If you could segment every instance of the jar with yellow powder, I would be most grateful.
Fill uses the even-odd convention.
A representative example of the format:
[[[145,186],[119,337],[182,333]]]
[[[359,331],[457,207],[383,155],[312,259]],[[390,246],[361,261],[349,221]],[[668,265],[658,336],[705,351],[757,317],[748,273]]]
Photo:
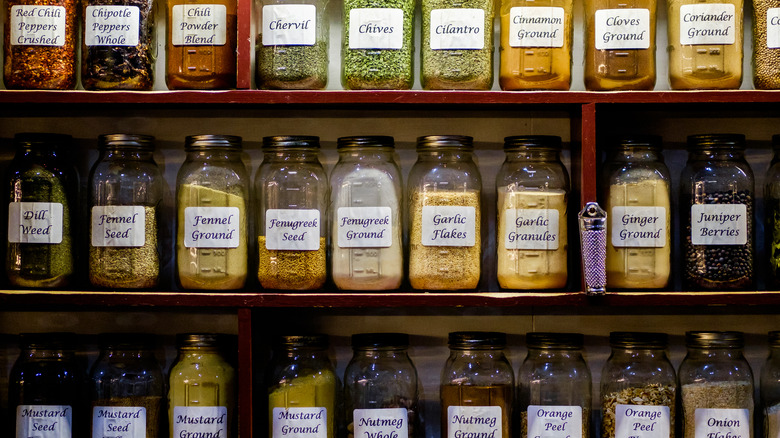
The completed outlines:
[[[556,136],[513,136],[506,138],[504,147],[506,158],[496,178],[498,227],[497,236],[497,270],[499,286],[509,289],[560,289],[566,286],[568,278],[568,259],[567,206],[570,187],[569,175],[560,158],[561,138]]]

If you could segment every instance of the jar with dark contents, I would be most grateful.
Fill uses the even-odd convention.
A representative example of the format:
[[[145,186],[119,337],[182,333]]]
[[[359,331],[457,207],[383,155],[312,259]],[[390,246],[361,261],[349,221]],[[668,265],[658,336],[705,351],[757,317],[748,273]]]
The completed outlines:
[[[683,213],[685,247],[684,282],[689,290],[742,290],[752,288],[754,281],[754,181],[753,173],[745,158],[745,136],[737,134],[704,134],[688,136],[689,158],[680,180],[680,209]]]
[[[765,237],[768,259],[768,265],[769,271],[767,277],[767,286],[774,289],[780,288],[780,135],[774,135],[772,138],[773,156],[769,169],[766,175],[764,190],[765,214]]]
[[[417,372],[408,354],[409,336],[401,333],[352,334],[352,346],[354,354],[346,369],[344,380],[345,408],[348,438],[371,436],[405,436],[413,438],[419,429],[418,386]]]
[[[761,371],[760,378],[760,386],[761,408],[763,412],[764,423],[763,424],[765,438],[777,437],[780,432],[780,331],[773,331],[768,333],[769,355]]]

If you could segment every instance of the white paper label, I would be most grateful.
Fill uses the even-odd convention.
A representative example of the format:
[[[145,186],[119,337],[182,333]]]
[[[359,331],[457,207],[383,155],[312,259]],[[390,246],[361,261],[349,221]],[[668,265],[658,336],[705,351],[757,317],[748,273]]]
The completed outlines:
[[[93,406],[92,429],[92,438],[146,438],[146,409],[143,407],[113,407]]]
[[[617,247],[664,247],[666,243],[667,224],[665,207],[649,207],[617,206],[612,208],[611,215],[611,232],[612,246]]]
[[[344,248],[364,247],[379,248],[391,247],[392,241],[392,211],[390,207],[342,207],[337,209],[338,246]]]
[[[504,238],[506,249],[541,250],[557,250],[559,246],[559,211],[555,209],[508,209],[503,212],[506,232]]]
[[[395,8],[356,8],[350,10],[349,49],[401,49],[403,44],[403,10]]]
[[[139,38],[140,12],[138,6],[112,6],[103,5],[99,6],[87,6],[85,20],[85,45],[90,46],[137,46]]]
[[[691,232],[692,244],[697,245],[745,245],[747,241],[747,215],[746,204],[722,204],[718,205],[706,204],[696,204],[691,206]]]
[[[449,406],[447,410],[447,438],[478,437],[500,438],[502,435],[502,409],[498,406]]]
[[[680,45],[703,45],[707,44],[726,45],[735,43],[735,5],[728,3],[723,4],[697,4],[681,5],[680,10]]]
[[[312,407],[310,408],[273,408],[273,413],[272,438],[325,438],[328,436],[327,431],[327,409],[323,407]]]
[[[184,213],[184,224],[180,224],[184,229],[184,245],[188,248],[237,248],[240,241],[239,231],[240,221],[240,210],[236,207],[186,207]]]
[[[172,44],[177,46],[186,45],[225,45],[227,40],[227,10],[225,5],[209,4],[189,4],[185,5],[173,5],[170,23],[172,27],[171,32]]]
[[[57,244],[62,243],[63,204],[59,203],[31,202],[11,202],[9,206],[8,231],[8,239],[10,243],[24,243]]]
[[[383,409],[355,409],[353,412],[354,436],[364,438],[408,438],[408,416],[406,408],[387,408]]]
[[[13,5],[10,12],[10,45],[37,46],[64,46],[66,30],[66,9],[62,6],[47,6]]]
[[[314,45],[316,41],[316,6],[308,4],[281,4],[277,5],[265,5],[262,9],[262,44],[266,46],[285,45]]]
[[[184,406],[174,406],[173,426],[172,437],[178,437],[201,436],[205,437],[224,438],[228,437],[228,428],[227,407],[221,406],[198,407]]]
[[[767,11],[766,23],[767,25],[766,30],[767,48],[780,48],[780,8],[769,8]]]
[[[72,438],[72,410],[70,406],[64,405],[18,405],[16,412],[16,438]]]
[[[646,9],[603,9],[595,11],[595,46],[597,50],[620,49],[648,49],[650,45],[650,11]]]
[[[142,247],[145,243],[145,210],[143,206],[94,206],[92,210],[92,246],[99,247]]]
[[[269,209],[266,213],[265,233],[266,237],[266,249],[271,250],[310,250],[308,251],[319,250],[320,242],[320,212],[316,209]]]
[[[430,49],[435,50],[460,49],[485,49],[485,11],[481,9],[433,9],[430,15]]]
[[[727,437],[732,438],[750,438],[750,417],[748,409],[696,409],[695,414],[695,438],[723,438]]]
[[[456,206],[424,206],[422,210],[422,238],[421,245],[426,246],[446,246],[471,247],[475,245],[476,239],[476,212],[474,207]]]
[[[668,406],[627,405],[619,404],[616,407],[616,423],[615,438],[670,438],[670,410]]]
[[[554,48],[563,46],[564,38],[564,9],[559,7],[511,7],[510,12],[509,43],[510,47],[545,47]]]
[[[530,405],[527,410],[528,426],[528,438],[582,438],[582,408],[579,406],[540,406]]]

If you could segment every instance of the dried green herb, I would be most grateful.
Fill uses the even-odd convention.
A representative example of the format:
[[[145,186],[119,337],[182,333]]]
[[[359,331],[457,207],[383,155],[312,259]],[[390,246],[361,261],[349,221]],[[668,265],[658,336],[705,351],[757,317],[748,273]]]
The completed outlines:
[[[328,62],[328,44],[321,40],[312,45],[284,45],[262,46],[262,35],[258,35],[256,53],[256,79],[258,88],[271,89],[322,89],[327,85]]]

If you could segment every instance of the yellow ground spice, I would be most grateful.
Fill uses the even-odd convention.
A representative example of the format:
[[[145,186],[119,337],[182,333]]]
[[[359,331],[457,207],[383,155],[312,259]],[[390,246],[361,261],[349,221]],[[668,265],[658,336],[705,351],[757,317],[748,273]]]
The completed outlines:
[[[258,243],[259,256],[258,263],[258,278],[263,288],[270,289],[293,290],[309,290],[321,288],[325,282],[327,274],[326,265],[326,241],[324,237],[320,237],[319,249],[311,251],[301,250],[267,250],[266,245],[266,236],[258,236]]]

